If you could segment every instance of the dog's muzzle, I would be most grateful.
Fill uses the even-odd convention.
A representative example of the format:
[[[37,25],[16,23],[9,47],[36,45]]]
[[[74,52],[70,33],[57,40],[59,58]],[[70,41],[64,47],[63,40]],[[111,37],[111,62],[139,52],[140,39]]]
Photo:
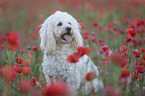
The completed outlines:
[[[66,27],[65,29],[69,34],[71,30],[71,27]]]
[[[68,42],[72,40],[72,34],[71,27],[66,27],[65,29],[65,33],[61,35],[62,40]]]

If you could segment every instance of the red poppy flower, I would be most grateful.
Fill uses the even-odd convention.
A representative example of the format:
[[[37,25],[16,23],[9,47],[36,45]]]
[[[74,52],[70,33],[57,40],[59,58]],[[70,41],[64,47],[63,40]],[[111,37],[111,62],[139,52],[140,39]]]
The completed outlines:
[[[68,56],[67,59],[67,61],[71,63],[75,63],[79,61],[80,56],[76,53],[72,53],[74,54]]]
[[[119,48],[120,52],[121,53],[122,53],[128,50],[128,47],[122,46]]]
[[[142,54],[143,59],[145,60],[145,54]]]
[[[3,45],[0,45],[0,49],[2,52],[3,49]]]
[[[128,53],[126,52],[125,52],[120,55],[124,58],[127,58],[128,57]]]
[[[14,68],[17,73],[22,73],[23,67],[21,67],[16,64],[15,64]]]
[[[16,72],[13,67],[9,66],[4,66],[6,67],[2,67],[0,70],[0,76],[7,82],[11,81],[15,79],[17,75]]]
[[[140,64],[145,66],[145,60],[140,60],[138,61],[139,63]]]
[[[23,70],[22,70],[24,75],[30,75],[31,73],[31,68],[29,67],[24,67]]]
[[[141,18],[135,18],[134,22],[135,20],[134,24],[135,22],[135,26],[139,27],[143,25],[144,25],[144,21],[142,20],[139,19]]]
[[[9,45],[7,45],[10,50],[14,50],[20,46],[22,45],[19,43],[19,41],[20,35],[18,33],[14,32],[10,32],[6,34],[7,40],[7,44]]]
[[[100,49],[100,52],[102,55],[104,51],[104,53],[107,52],[106,56],[107,54],[108,56],[109,48],[110,47],[106,46],[104,48],[104,44],[103,44]],[[103,46],[103,47],[102,48],[102,46]],[[101,49],[102,49],[102,50],[101,51]]]
[[[81,23],[80,19],[77,19],[77,22],[80,23]]]
[[[98,40],[95,42],[102,44],[104,44],[104,40],[100,39],[96,39]]]
[[[122,84],[123,83],[129,84],[131,81],[131,74],[130,70],[123,68],[122,70],[121,68],[121,73],[119,77],[119,78]]]
[[[83,31],[83,35],[89,35],[89,31],[85,30]]]
[[[91,37],[88,35],[83,35],[84,40],[85,39],[89,39]]]
[[[51,14],[55,14],[56,11],[60,11],[58,10],[53,10],[51,13]]]
[[[81,22],[78,18],[77,21],[80,25],[83,30],[86,26],[83,22],[82,24]]]
[[[137,72],[133,72],[133,76],[132,79],[136,79],[141,80],[142,78],[140,73],[136,71]]]
[[[128,66],[128,62],[127,59],[123,58],[122,57],[121,55],[113,53],[111,56],[111,61],[114,62],[112,63],[121,67],[125,67]]]
[[[92,26],[96,27],[100,25],[96,22],[94,22],[93,21]]]
[[[135,58],[139,58],[141,55],[141,54],[138,50],[134,49],[136,50],[133,50],[134,56]]]
[[[14,32],[9,32],[8,34],[7,32],[8,41],[15,44],[16,42],[17,44],[18,39],[19,41],[20,35],[18,33]]]
[[[137,33],[136,35],[137,31],[132,28],[128,28],[126,31],[131,39],[134,39],[132,38],[137,37]]]
[[[144,48],[140,48],[140,52],[145,53],[145,49]]]
[[[37,51],[35,50],[40,50],[40,48],[36,45],[35,44],[32,48],[32,50]]]
[[[113,53],[112,52],[107,45],[102,45],[100,48],[100,53],[104,56],[109,56]]]
[[[137,66],[144,65],[145,67],[145,61],[144,60],[140,60],[137,62],[133,63],[134,68],[137,68]]]
[[[124,68],[122,69],[121,70],[120,78],[124,78],[129,77],[131,72],[129,71],[131,70],[127,69]]]
[[[98,34],[94,32],[91,32],[92,37],[93,36],[96,36]]]
[[[60,82],[60,80],[58,83],[58,81],[54,83],[53,82],[49,85],[51,86],[44,87],[41,92],[43,96],[65,96],[69,95],[69,90],[64,82]]]
[[[142,45],[142,41],[138,40],[134,40],[133,42],[133,46],[136,47],[141,46]]]
[[[81,28],[84,29],[86,26],[84,23],[80,23]]]
[[[79,61],[79,58],[86,54],[86,55],[90,54],[90,49],[82,46],[81,47],[77,47],[78,52],[75,52],[67,57],[67,61],[71,63],[75,63]]]
[[[78,53],[80,57],[86,54],[87,55],[91,54],[90,53],[90,49],[83,46],[79,46],[81,47],[77,47],[78,52],[76,53]]]
[[[142,73],[144,73],[145,71],[145,66],[143,65],[139,66],[137,66],[137,72]]]
[[[16,61],[18,64],[22,64],[24,60],[22,57],[16,57]]]
[[[26,67],[29,67],[30,65],[30,59],[28,59],[25,64]]]
[[[21,81],[19,84],[19,91],[22,92],[26,92],[26,93],[31,91],[32,89],[32,87],[29,82],[25,81]]]
[[[131,40],[130,36],[129,38],[128,36],[124,42],[125,43],[128,45],[130,44]]]
[[[31,86],[36,86],[36,81],[37,83],[36,77],[32,77],[30,81],[29,82]]]
[[[97,77],[95,72],[90,72],[86,74],[85,78],[87,82],[91,81]]]
[[[107,29],[108,31],[112,31],[114,26],[113,27],[113,23],[112,25],[111,23],[107,25]]]

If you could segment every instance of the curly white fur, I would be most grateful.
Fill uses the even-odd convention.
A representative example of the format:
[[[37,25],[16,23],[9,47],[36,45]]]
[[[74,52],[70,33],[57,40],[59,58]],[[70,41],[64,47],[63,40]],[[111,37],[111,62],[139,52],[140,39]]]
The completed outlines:
[[[46,19],[42,26],[40,30],[40,34],[41,42],[40,46],[44,53],[43,63],[42,64],[43,70],[44,76],[45,74],[47,84],[49,85],[52,78],[49,77],[57,78],[61,78],[67,82],[69,87],[72,88],[73,92],[74,95],[78,94],[78,89],[83,95],[87,95],[90,92],[92,87],[95,87],[95,91],[96,91],[101,88],[103,88],[103,84],[99,79],[95,79],[91,82],[86,82],[85,79],[85,75],[89,72],[96,72],[96,73],[99,77],[99,73],[97,68],[88,56],[86,55],[80,58],[79,62],[75,63],[77,64],[68,63],[66,60],[69,55],[76,51],[76,47],[84,45],[83,44],[83,40],[81,34],[80,35],[79,25],[78,23],[72,16],[65,12],[57,11]],[[72,29],[68,32],[70,33],[68,36],[67,31],[68,33],[67,27],[71,28]],[[67,34],[66,36],[64,39],[65,34]]]

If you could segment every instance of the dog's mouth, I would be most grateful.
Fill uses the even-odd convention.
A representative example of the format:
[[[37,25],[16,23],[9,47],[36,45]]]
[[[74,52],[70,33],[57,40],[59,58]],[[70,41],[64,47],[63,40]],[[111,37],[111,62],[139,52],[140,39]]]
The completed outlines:
[[[64,41],[68,42],[72,40],[72,34],[70,33],[64,33],[61,37],[63,41]]]

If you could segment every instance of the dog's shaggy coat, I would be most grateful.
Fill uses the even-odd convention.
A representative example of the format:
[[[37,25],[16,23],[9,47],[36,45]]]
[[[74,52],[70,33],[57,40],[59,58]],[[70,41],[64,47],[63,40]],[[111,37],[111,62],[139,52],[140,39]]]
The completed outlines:
[[[78,94],[78,90],[84,95],[90,94],[92,86],[93,87],[95,87],[95,91],[98,91],[98,89],[103,88],[103,83],[97,78],[95,79],[91,82],[87,82],[85,81],[85,77],[88,72],[95,72],[98,77],[99,75],[99,73],[97,68],[95,65],[87,55],[82,56],[77,63],[70,63],[66,61],[67,57],[76,51],[76,47],[81,46],[83,46],[83,39],[80,33],[79,26],[79,24],[72,16],[65,12],[57,11],[46,19],[42,26],[40,30],[40,34],[41,42],[40,46],[44,53],[43,64],[42,62],[43,72],[44,73],[48,86],[53,78],[61,78],[61,79],[66,81],[69,87],[70,88],[71,88],[73,94],[76,94],[73,96],[77,96],[75,95]]]

